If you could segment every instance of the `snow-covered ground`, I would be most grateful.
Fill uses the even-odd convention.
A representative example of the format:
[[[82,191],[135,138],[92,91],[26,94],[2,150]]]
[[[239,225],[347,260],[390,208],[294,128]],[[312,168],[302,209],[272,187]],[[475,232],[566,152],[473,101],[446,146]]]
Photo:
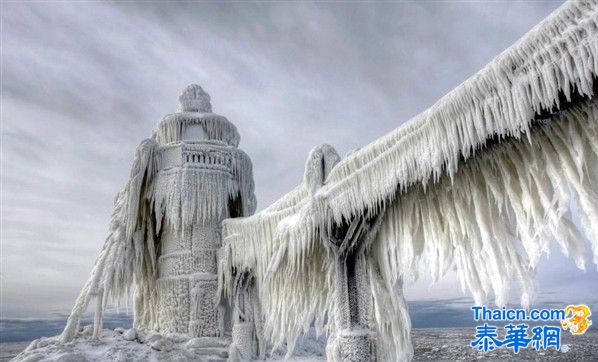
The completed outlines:
[[[92,325],[83,328],[72,342],[62,344],[58,343],[57,337],[47,338],[43,337],[33,341],[21,352],[23,345],[19,348],[14,343],[12,347],[17,349],[12,356],[14,361],[25,362],[71,362],[100,361],[137,362],[170,361],[174,362],[197,361],[205,361],[214,362],[227,360],[229,340],[213,338],[193,338],[180,334],[169,334],[163,335],[158,333],[137,331],[133,328],[126,330],[118,327],[114,330],[104,329],[101,339],[91,339]],[[306,362],[324,361],[325,338],[316,339],[312,334],[300,339],[298,346],[295,351],[293,360]],[[283,359],[284,351],[278,351],[266,360],[271,361],[279,361]],[[8,358],[8,351],[1,354]]]
[[[477,351],[469,346],[475,331],[472,328],[447,329],[413,329],[412,334],[416,361],[445,360],[504,360],[511,361],[515,360],[540,361],[546,360],[563,361],[598,361],[598,331],[591,328],[584,335],[576,336],[564,333],[562,342],[567,352],[550,350],[546,351],[523,350],[517,355],[508,350],[502,349],[487,353]],[[19,361],[101,361],[116,361],[120,360],[133,361],[196,361],[223,360],[223,355],[201,355],[200,348],[188,348],[189,338],[185,341],[173,342],[171,351],[160,351],[152,347],[150,340],[157,340],[156,336],[147,335],[144,343],[124,340],[120,331],[106,331],[102,341],[91,341],[83,337],[62,347],[50,345],[19,355]],[[316,340],[312,335],[299,341],[299,343],[292,360],[304,362],[323,361],[325,339]],[[0,343],[0,362],[6,362],[27,347],[27,343]],[[282,351],[267,360],[271,361],[281,361],[283,356]],[[168,338],[175,340],[180,336],[172,335]],[[223,350],[213,347],[215,352]],[[41,344],[49,343],[46,338]]]
[[[16,356],[15,360],[24,362],[51,361],[69,362],[80,361],[185,361],[193,360],[206,361],[225,361],[228,355],[227,350],[227,341],[225,340],[190,338],[179,334],[162,335],[157,333],[147,332],[139,332],[134,329],[125,330],[121,328],[113,330],[104,330],[100,339],[91,339],[91,326],[86,326],[73,341],[65,344],[59,344],[56,337],[48,338],[41,338],[32,342],[23,352]]]

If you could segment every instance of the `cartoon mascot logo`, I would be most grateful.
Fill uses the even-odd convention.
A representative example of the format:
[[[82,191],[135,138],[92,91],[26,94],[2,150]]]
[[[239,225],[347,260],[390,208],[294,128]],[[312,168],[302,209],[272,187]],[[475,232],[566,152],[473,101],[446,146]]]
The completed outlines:
[[[565,318],[562,322],[563,329],[568,330],[575,335],[579,335],[584,334],[589,327],[593,322],[588,318],[592,315],[590,309],[587,305],[568,305],[565,310]]]

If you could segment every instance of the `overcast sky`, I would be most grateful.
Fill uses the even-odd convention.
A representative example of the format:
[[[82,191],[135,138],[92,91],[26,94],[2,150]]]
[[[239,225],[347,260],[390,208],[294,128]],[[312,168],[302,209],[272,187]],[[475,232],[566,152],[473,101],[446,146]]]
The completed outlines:
[[[342,154],[373,141],[433,104],[439,98],[469,77],[559,6],[561,2],[492,2],[316,3],[303,2],[219,3],[99,2],[2,2],[2,213],[1,317],[43,317],[69,311],[91,268],[95,255],[104,241],[114,196],[127,180],[135,146],[150,134],[163,115],[176,111],[178,93],[190,83],[199,83],[211,96],[214,111],[229,118],[239,129],[242,147],[253,160],[259,210],[268,205],[300,182],[307,153],[315,144],[330,143]],[[550,301],[595,303],[598,275],[593,264],[585,274],[556,252],[549,262],[544,261],[539,267],[540,297]],[[452,275],[433,287],[426,280],[408,288],[409,300],[463,298]]]

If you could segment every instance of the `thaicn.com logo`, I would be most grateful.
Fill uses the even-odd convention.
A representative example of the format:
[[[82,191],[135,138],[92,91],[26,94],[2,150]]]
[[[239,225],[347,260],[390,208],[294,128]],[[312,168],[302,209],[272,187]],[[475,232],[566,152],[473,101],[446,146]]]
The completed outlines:
[[[509,349],[518,354],[520,350],[529,348],[537,350],[544,350],[553,349],[566,352],[569,346],[561,345],[561,335],[563,331],[567,331],[574,335],[580,335],[585,333],[592,323],[589,318],[592,314],[590,308],[586,305],[570,305],[563,309],[512,309],[504,307],[497,309],[492,309],[485,306],[472,306],[474,320],[484,324],[476,326],[475,338],[471,343],[472,348],[486,352],[501,348]],[[502,327],[492,324],[504,324]]]

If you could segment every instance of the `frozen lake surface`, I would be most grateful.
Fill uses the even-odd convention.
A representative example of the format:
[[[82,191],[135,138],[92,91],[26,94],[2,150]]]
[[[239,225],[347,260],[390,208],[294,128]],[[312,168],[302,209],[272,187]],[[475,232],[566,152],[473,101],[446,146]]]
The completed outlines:
[[[598,332],[591,327],[584,335],[574,336],[566,331],[562,331],[562,344],[568,346],[558,351],[552,349],[545,351],[537,351],[533,349],[525,349],[516,354],[509,349],[500,349],[490,352],[480,352],[470,346],[470,342],[474,340],[475,328],[437,329],[413,329],[412,334],[414,349],[414,361],[490,360],[503,361],[517,360],[538,361],[550,360],[567,361],[598,361]]]

